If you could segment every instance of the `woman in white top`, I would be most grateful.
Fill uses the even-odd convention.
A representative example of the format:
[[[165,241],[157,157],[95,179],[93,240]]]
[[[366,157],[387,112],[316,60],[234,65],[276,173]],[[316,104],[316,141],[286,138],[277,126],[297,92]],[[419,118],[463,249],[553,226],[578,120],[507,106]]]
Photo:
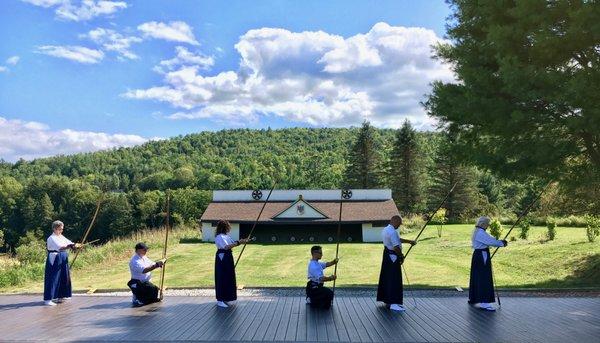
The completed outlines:
[[[62,302],[63,300],[70,299],[72,292],[67,250],[72,249],[79,248],[79,244],[74,243],[62,235],[64,224],[59,220],[52,222],[52,227],[53,233],[47,238],[47,258],[45,268],[44,291],[44,304],[51,306],[55,306],[57,302]]]
[[[490,304],[495,302],[494,289],[492,273],[491,258],[489,248],[490,246],[501,247],[507,246],[507,240],[497,240],[485,231],[490,226],[490,217],[483,216],[478,219],[472,237],[472,244],[473,252],[471,266],[469,290],[469,304],[473,305],[481,309],[495,312],[495,308]]]
[[[220,220],[217,224],[215,236],[215,243],[217,250],[215,260],[215,286],[217,302],[217,306],[222,307],[228,307],[227,301],[235,301],[237,298],[237,292],[235,270],[233,255],[231,249],[242,244],[247,243],[246,239],[235,241],[228,235],[231,229],[229,222],[225,220]]]

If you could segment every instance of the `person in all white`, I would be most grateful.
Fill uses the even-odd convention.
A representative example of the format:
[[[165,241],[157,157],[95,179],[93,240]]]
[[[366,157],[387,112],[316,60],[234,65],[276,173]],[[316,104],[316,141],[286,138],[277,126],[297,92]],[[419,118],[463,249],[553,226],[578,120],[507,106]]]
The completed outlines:
[[[306,288],[306,296],[307,302],[311,307],[318,308],[328,309],[331,307],[334,295],[333,291],[331,289],[324,287],[324,282],[336,280],[336,275],[324,276],[324,269],[338,263],[338,258],[335,259],[329,262],[319,262],[323,254],[321,246],[313,246],[311,249],[311,260],[309,261],[307,274],[308,280]]]
[[[402,239],[397,231],[402,223],[402,219],[399,215],[395,215],[390,219],[390,224],[382,230],[382,240],[384,245],[382,262],[377,293],[377,300],[385,303],[391,310],[398,311],[405,311],[403,304],[403,290],[401,266],[404,260],[402,252],[402,243],[406,243],[414,245],[418,242],[412,240]]]
[[[72,294],[72,290],[68,258],[68,249],[78,249],[82,246],[78,243],[74,243],[62,235],[64,228],[63,222],[57,220],[52,223],[53,233],[47,238],[47,257],[45,266],[44,289],[44,304],[50,306],[55,306],[57,302],[62,302],[71,298]]]
[[[129,267],[131,275],[131,279],[127,284],[132,292],[132,304],[135,306],[140,306],[160,301],[159,296],[159,288],[151,282],[151,271],[157,268],[161,268],[164,264],[165,260],[160,260],[156,262],[152,261],[147,255],[148,247],[145,243],[140,242],[135,245],[135,253],[132,257],[129,263]]]
[[[473,251],[471,265],[469,289],[469,299],[468,303],[483,310],[491,311],[495,311],[494,305],[490,304],[495,302],[494,290],[491,261],[489,246],[502,247],[507,247],[507,240],[497,240],[485,231],[490,226],[490,218],[484,215],[478,219],[472,235],[472,245]]]
[[[215,286],[217,306],[226,308],[230,306],[226,303],[237,299],[237,291],[235,269],[232,251],[233,248],[248,242],[248,239],[241,239],[237,241],[233,241],[229,234],[231,227],[228,221],[221,220],[217,223],[215,235],[215,243],[217,250],[215,257]]]

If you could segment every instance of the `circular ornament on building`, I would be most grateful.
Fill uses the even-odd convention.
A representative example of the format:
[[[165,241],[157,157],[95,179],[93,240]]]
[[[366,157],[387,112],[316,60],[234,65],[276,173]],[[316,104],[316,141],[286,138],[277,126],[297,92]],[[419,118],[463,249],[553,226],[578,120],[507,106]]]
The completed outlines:
[[[333,241],[333,237],[328,237],[328,241],[331,242]]]
[[[262,191],[258,189],[253,191],[252,192],[252,198],[255,200],[260,200],[262,197]]]
[[[290,239],[290,241],[295,242],[296,240],[297,239],[293,236],[291,236]]]
[[[352,242],[353,240],[353,238],[352,237],[348,237],[347,240],[348,242]]]
[[[347,200],[351,198],[352,198],[352,191],[349,189],[343,189],[342,192],[342,198]]]
[[[272,243],[273,242],[277,241],[277,237],[276,236],[272,236],[271,239]]]
[[[309,239],[310,242],[313,242],[314,241],[314,237],[312,236],[310,236]]]

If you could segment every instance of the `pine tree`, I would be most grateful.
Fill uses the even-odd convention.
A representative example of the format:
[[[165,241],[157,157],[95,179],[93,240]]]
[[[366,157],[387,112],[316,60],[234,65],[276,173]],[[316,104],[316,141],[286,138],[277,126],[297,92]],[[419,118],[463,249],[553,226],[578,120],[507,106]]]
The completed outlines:
[[[406,120],[401,129],[397,131],[395,143],[392,150],[389,169],[388,170],[388,177],[394,198],[400,211],[404,214],[413,213],[417,211],[418,204],[421,200],[421,180],[419,176],[421,167],[419,156],[419,150],[416,132],[408,120]]]
[[[348,163],[345,175],[345,182],[344,186],[352,188],[362,188],[367,189],[379,187],[381,179],[381,157],[379,151],[379,146],[376,141],[375,136],[375,129],[366,120],[359,131],[355,142],[349,152],[348,157]]]
[[[442,207],[447,210],[446,215],[450,221],[456,221],[475,214],[475,212],[479,207],[480,200],[478,196],[477,181],[473,168],[459,164],[457,156],[453,150],[453,138],[447,135],[441,141],[435,161],[435,167],[432,184],[429,190],[428,208],[433,211],[441,202],[456,182],[457,184],[453,191],[444,203]]]

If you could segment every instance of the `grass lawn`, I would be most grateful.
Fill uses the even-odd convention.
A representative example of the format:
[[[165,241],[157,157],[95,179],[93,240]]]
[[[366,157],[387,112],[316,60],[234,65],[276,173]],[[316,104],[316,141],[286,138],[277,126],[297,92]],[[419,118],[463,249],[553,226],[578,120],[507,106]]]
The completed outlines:
[[[600,288],[600,242],[588,243],[584,228],[558,228],[556,239],[552,241],[544,241],[546,228],[532,227],[528,240],[509,241],[508,247],[500,249],[494,259],[494,269],[497,286],[504,288]],[[470,241],[472,225],[445,225],[441,239],[435,227],[427,227],[418,244],[413,248],[405,264],[411,286],[426,287],[468,287],[471,254]],[[311,244],[282,245],[254,244],[248,245],[237,268],[237,283],[247,287],[264,286],[304,286]],[[125,239],[81,253],[82,264],[72,272],[74,289],[124,289],[129,278],[128,261],[133,252],[132,247],[137,239],[143,239],[150,243],[149,257],[157,259],[163,254],[160,245],[161,233],[155,231],[148,236]],[[169,246],[166,280],[167,287],[211,287],[214,283],[213,275],[215,244],[198,242],[196,231],[188,230],[173,234],[173,244]],[[338,269],[338,286],[371,286],[377,284],[382,252],[382,244],[360,243],[340,244],[340,263]],[[42,278],[2,288],[0,292],[39,291],[43,289]],[[323,244],[324,260],[334,259],[335,244]],[[414,231],[403,236],[410,239],[417,235]],[[154,272],[154,281],[158,283],[160,271]],[[234,258],[242,249],[238,248],[234,250]],[[517,235],[520,229],[515,229],[512,234]]]

